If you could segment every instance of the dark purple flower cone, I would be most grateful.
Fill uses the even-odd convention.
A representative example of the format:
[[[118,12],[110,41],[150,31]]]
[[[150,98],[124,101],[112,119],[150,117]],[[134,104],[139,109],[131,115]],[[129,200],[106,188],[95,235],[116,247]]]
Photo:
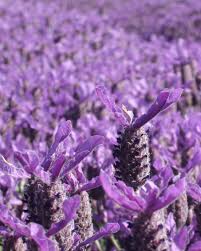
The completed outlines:
[[[56,223],[60,221],[64,218],[63,212],[62,210],[64,201],[68,198],[64,184],[59,180],[53,183],[49,186],[43,183],[39,180],[35,178],[31,178],[25,188],[25,200],[27,201],[27,205],[28,217],[27,222],[34,222],[42,225],[45,229],[49,229],[53,223]],[[72,232],[74,227],[69,224],[61,230],[55,235],[55,239],[59,248],[61,249],[68,250],[72,247],[73,241]]]
[[[129,186],[133,187],[135,190],[142,186],[150,175],[150,157],[149,144],[149,140],[148,136],[143,127],[133,130],[133,127],[128,127],[122,132],[121,132],[117,140],[118,144],[114,147],[113,154],[116,159],[115,166],[115,174],[116,178],[121,180],[125,182]]]
[[[167,232],[165,226],[165,211],[166,210],[162,209],[161,210],[154,212],[151,216],[145,215],[143,214],[136,219],[133,224],[132,231],[132,236],[128,237],[125,241],[124,239],[125,245],[125,250],[140,251],[169,251],[170,249],[168,242]]]

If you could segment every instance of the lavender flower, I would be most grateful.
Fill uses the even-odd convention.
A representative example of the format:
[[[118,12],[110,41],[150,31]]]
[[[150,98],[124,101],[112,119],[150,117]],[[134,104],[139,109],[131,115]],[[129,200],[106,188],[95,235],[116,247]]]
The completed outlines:
[[[10,0],[0,2],[0,29],[1,33],[0,58],[0,234],[0,246],[5,250],[84,250],[97,251],[164,250],[179,251],[200,250],[201,231],[200,206],[200,169],[201,161],[200,92],[201,88],[200,73],[201,58],[200,39],[200,17],[201,5],[199,1],[193,0],[176,1],[170,0],[115,1],[109,0],[96,2],[89,0],[64,1],[40,1]],[[184,88],[181,100],[175,104],[181,95]],[[112,115],[106,112],[105,106]]]

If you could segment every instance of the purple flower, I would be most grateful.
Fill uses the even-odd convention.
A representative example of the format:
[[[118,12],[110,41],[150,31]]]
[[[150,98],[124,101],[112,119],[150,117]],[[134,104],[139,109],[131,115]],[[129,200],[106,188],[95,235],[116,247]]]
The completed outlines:
[[[176,183],[169,186],[160,192],[160,188],[155,185],[152,181],[149,181],[139,190],[140,196],[133,191],[132,188],[127,187],[123,182],[117,182],[113,181],[103,170],[100,177],[103,188],[108,196],[117,203],[123,207],[134,212],[141,212],[152,213],[155,211],[165,207],[174,202],[185,190],[185,178],[179,179]]]
[[[37,243],[41,250],[42,251],[48,250],[53,251],[57,250],[56,249],[53,241],[49,240],[46,236],[45,231],[42,226],[39,225],[34,223],[31,223],[28,225],[21,221],[10,213],[8,209],[3,205],[0,206],[1,210],[0,221],[9,227],[19,236],[24,236],[33,240]]]

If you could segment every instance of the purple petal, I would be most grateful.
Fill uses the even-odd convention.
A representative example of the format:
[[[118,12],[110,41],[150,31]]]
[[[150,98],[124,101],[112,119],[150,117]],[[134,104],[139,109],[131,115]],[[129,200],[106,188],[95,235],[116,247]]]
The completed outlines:
[[[18,151],[15,151],[15,156],[22,165],[24,169],[25,169],[27,173],[32,174],[33,174],[41,180],[46,184],[48,185],[51,183],[51,179],[50,174],[49,172],[44,171],[42,166],[39,166],[39,159],[35,152],[33,151],[27,151],[26,153]]]
[[[0,221],[4,224],[8,226],[12,229],[18,234],[24,236],[28,236],[30,235],[30,231],[28,226],[23,222],[11,214],[9,210],[8,210],[6,206],[2,205],[0,205],[0,212],[1,210],[0,217]]]
[[[77,148],[75,154],[75,156],[65,165],[64,166],[63,170],[60,176],[64,176],[65,175],[74,168],[86,157],[95,149],[98,145],[103,144],[104,140],[104,137],[102,136],[94,135],[96,136],[92,136],[87,140],[79,146]]]
[[[177,229],[176,224],[173,213],[172,212],[168,214],[166,221],[166,227],[167,231],[170,236],[171,239],[173,239],[176,234]]]
[[[28,165],[29,159],[27,153],[24,153],[20,151],[16,150],[15,149],[14,154],[15,159],[17,159],[22,166]]]
[[[156,185],[160,187],[161,190],[165,189],[168,185],[173,176],[173,172],[171,167],[167,166],[161,170],[160,171],[152,180],[154,181]]]
[[[188,249],[188,251],[200,251],[201,249],[201,241],[198,241],[196,242],[191,245],[190,246]]]
[[[47,235],[48,237],[52,235],[54,235],[66,226],[69,222],[75,218],[76,212],[79,207],[80,203],[80,198],[77,194],[76,196],[72,197],[67,200],[64,201],[63,205],[64,219],[58,222],[59,223],[52,224],[51,228],[48,230]]]
[[[65,179],[66,183],[68,188],[67,189],[69,193],[73,193],[74,192],[78,189],[79,183],[76,176],[73,172],[70,172],[66,174]]]
[[[106,107],[108,110],[114,114],[114,116],[117,120],[119,122],[124,126],[129,124],[129,123],[127,119],[124,114],[123,110],[116,105],[115,102],[111,96],[110,98],[110,95],[106,88],[103,86],[98,86],[97,85],[96,90],[97,95],[101,101]]]
[[[159,193],[160,192],[158,187],[151,181],[147,181],[144,186],[142,186],[140,190],[140,194],[146,203],[146,207],[145,207],[146,209],[150,207],[150,205],[152,205],[153,201],[154,203],[157,197],[158,197]]]
[[[14,165],[5,160],[3,156],[1,154],[0,156],[0,175],[9,175],[14,178],[29,178],[30,176],[27,172],[26,173],[23,169],[15,167]]]
[[[62,155],[57,158],[52,166],[51,170],[52,176],[52,181],[55,181],[57,177],[58,177],[61,170],[64,164],[66,159],[64,155]]]
[[[79,250],[82,247],[92,243],[93,242],[99,239],[115,233],[119,231],[120,229],[120,227],[118,223],[107,223],[107,224],[91,237],[87,239],[80,244],[77,249]]]
[[[14,188],[16,185],[17,180],[9,175],[1,175],[0,178],[0,185],[6,188]]]
[[[0,236],[7,237],[9,237],[13,235],[9,229],[3,226],[0,226]]]
[[[39,164],[39,159],[35,152],[33,151],[22,152],[20,151],[15,151],[14,154],[15,157],[20,163],[28,173],[32,174],[35,169]]]
[[[174,239],[174,241],[177,247],[181,250],[185,250],[186,247],[188,243],[188,231],[187,227],[183,227],[177,234]]]
[[[191,170],[196,167],[196,166],[201,164],[201,152],[199,148],[195,153],[192,159],[190,159],[185,170],[185,172],[189,172]]]
[[[51,176],[49,172],[44,171],[42,167],[40,166],[39,166],[34,170],[33,174],[38,178],[45,183],[45,184],[50,185],[51,181]]]
[[[91,153],[89,151],[85,151],[80,153],[75,154],[75,155],[68,163],[64,164],[63,170],[61,174],[60,173],[60,177],[63,177],[65,175],[74,168],[86,157]]]
[[[199,202],[201,202],[201,187],[199,185],[190,183],[187,185],[187,194],[195,200]]]
[[[143,115],[136,119],[133,123],[133,128],[139,128],[141,127],[153,118],[160,112],[164,110],[174,103],[177,102],[181,95],[183,90],[178,88],[172,91],[167,91],[169,90],[163,91],[161,92],[154,103],[151,106],[148,110],[146,114]]]
[[[99,175],[98,177],[96,177],[87,182],[88,183],[83,184],[79,190],[79,192],[86,191],[88,191],[96,188],[101,186],[101,183]]]
[[[62,121],[59,125],[55,136],[55,140],[51,147],[50,148],[42,164],[42,165],[46,171],[47,171],[50,165],[51,161],[51,157],[55,152],[58,146],[64,139],[68,137],[71,132],[72,128],[72,126],[71,121],[67,120],[69,121]]]
[[[60,143],[67,137],[68,137],[72,130],[72,124],[70,120],[66,121],[62,121],[59,125],[55,136],[55,140],[54,144],[55,143],[59,144]]]
[[[75,174],[77,179],[79,183],[79,184],[83,184],[87,182],[87,179],[84,173],[83,174],[83,170],[81,166],[77,166],[75,169]]]
[[[137,196],[136,196],[132,187],[128,187],[123,181],[119,181],[116,183],[116,187],[125,194],[125,197],[126,195],[128,199],[132,201],[137,203],[142,209],[145,207],[145,203],[144,200],[143,200]]]
[[[28,151],[27,154],[28,154],[29,162],[30,167],[34,170],[39,164],[39,158],[34,151]]]
[[[93,151],[94,148],[99,145],[104,143],[105,138],[102,136],[97,135],[89,137],[86,141],[81,144],[76,148],[75,152],[78,153],[86,151],[90,151],[89,152]]]
[[[166,109],[171,105],[176,102],[180,99],[183,92],[183,89],[182,88],[178,88],[173,90],[167,91],[169,94],[168,99],[166,101],[164,106],[163,107],[162,111]]]
[[[27,225],[23,222],[11,214],[7,208],[3,205],[1,205],[0,208],[1,212],[0,217],[0,221],[11,228],[13,230],[20,236],[24,236],[28,238],[33,239],[38,245],[39,246],[41,251],[47,251],[45,250],[52,251],[56,251],[56,250],[52,241],[47,238],[45,234],[45,231],[42,226],[39,225],[35,223],[31,223]]]
[[[158,158],[154,161],[153,165],[154,169],[158,172],[162,171],[164,168],[164,166],[162,160],[159,158]]]
[[[40,249],[40,251],[56,251],[55,245],[54,245],[53,241],[49,240],[45,233],[45,231],[42,226],[39,225],[35,223],[31,223],[29,224],[30,228],[30,236],[38,245]]]
[[[168,186],[169,183],[173,176],[173,172],[171,167],[167,166],[167,167],[163,169],[165,170],[162,170],[160,174],[159,174],[162,180],[161,188],[164,189]]]
[[[167,206],[172,203],[184,192],[186,185],[185,178],[183,178],[179,180],[174,184],[169,186],[162,194],[161,196],[154,201],[152,203],[148,209],[148,211],[153,212]]]
[[[113,184],[109,176],[109,175],[102,171],[101,172],[100,179],[104,190],[108,196],[108,197],[114,201],[118,204],[125,208],[134,212],[138,212],[142,211],[141,202],[140,198],[136,197],[135,199],[131,200],[121,191],[123,190],[119,190],[118,187]],[[140,200],[140,203],[138,203],[138,200]]]

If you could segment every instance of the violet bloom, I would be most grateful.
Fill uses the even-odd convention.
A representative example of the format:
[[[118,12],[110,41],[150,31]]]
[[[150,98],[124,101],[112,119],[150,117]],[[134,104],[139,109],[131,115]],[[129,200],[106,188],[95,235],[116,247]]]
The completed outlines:
[[[29,178],[24,190],[24,197],[25,203],[24,214],[20,216],[26,221],[24,222],[12,215],[7,208],[2,206],[5,212],[0,219],[3,224],[16,233],[17,238],[9,238],[10,245],[17,245],[21,243],[23,247],[27,246],[35,249],[37,244],[41,250],[54,250],[61,249],[70,250],[75,249],[79,245],[83,246],[88,245],[98,237],[93,237],[93,228],[91,208],[87,192],[84,190],[78,195],[73,196],[68,188],[72,173],[73,168],[75,170],[81,161],[92,152],[94,148],[103,143],[104,139],[102,136],[92,136],[81,144],[76,148],[74,156],[69,161],[64,155],[60,155],[57,149],[58,145],[62,143],[71,132],[71,123],[68,121],[59,123],[54,142],[41,165],[36,154],[32,151],[23,152],[15,151],[15,156],[21,166],[17,168],[13,165],[6,161],[3,157],[1,162],[3,166],[2,173],[11,175],[15,178]],[[82,172],[77,169],[77,181],[82,178]],[[110,230],[106,231],[99,237],[110,234]],[[91,186],[85,183],[86,190]],[[36,230],[32,230],[32,226],[37,226]],[[64,183],[66,174],[68,177]],[[39,239],[43,236],[43,242]],[[27,238],[25,242],[22,237]],[[118,223],[114,226],[118,227]],[[56,150],[57,154],[55,155]]]
[[[178,100],[182,92],[181,88],[171,92],[167,91],[162,92],[148,110],[147,113],[136,119],[133,119],[127,111],[125,112],[116,105],[103,86],[97,86],[97,94],[101,100],[114,115],[123,127],[113,152],[116,161],[114,166],[115,170],[115,175],[120,181],[116,183],[116,187],[111,184],[109,179],[106,174],[102,173],[101,178],[102,185],[105,191],[110,198],[127,209],[140,214],[133,222],[132,232],[132,236],[125,240],[126,245],[125,248],[135,250],[169,250],[169,247],[167,233],[165,227],[165,212],[163,208],[175,201],[175,200],[184,190],[184,180],[179,181],[176,185],[169,188],[165,191],[163,196],[156,199],[159,194],[158,188],[154,187],[154,184],[146,183],[151,174],[151,165],[149,149],[149,142],[148,137],[143,127],[146,123],[162,111]],[[146,197],[144,199],[139,196],[135,196],[131,188],[132,187],[142,195]]]
[[[149,141],[148,136],[143,126],[155,116],[160,112],[164,110],[172,104],[177,101],[182,92],[181,88],[171,92],[169,91],[164,91],[159,95],[157,99],[152,106],[148,109],[147,113],[143,115],[136,119],[130,117],[130,114],[117,106],[114,101],[109,95],[106,89],[102,86],[98,86],[96,89],[98,96],[106,107],[111,111],[124,128],[119,134],[120,134],[117,140],[117,145],[114,147],[113,154],[116,160],[115,164],[115,168],[116,176],[130,186],[136,189],[145,182],[147,178],[149,178],[151,170],[150,163],[150,158]]]

